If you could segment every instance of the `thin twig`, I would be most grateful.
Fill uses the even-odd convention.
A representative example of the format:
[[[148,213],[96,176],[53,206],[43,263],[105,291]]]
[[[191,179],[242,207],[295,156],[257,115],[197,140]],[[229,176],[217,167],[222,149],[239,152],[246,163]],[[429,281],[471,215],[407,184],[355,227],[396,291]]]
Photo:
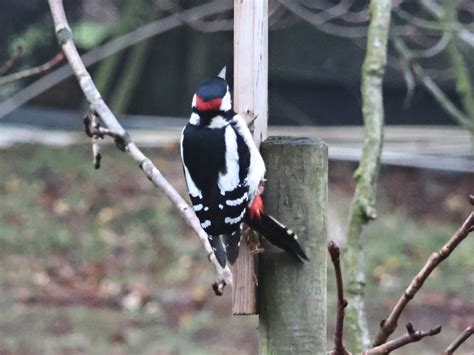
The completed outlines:
[[[289,0],[278,0],[282,5],[297,16],[316,27],[321,31],[330,34],[340,37],[347,38],[363,38],[367,36],[367,26],[348,26],[340,25],[333,23],[329,22],[325,17],[320,17],[318,13],[314,13],[311,11],[299,5],[297,2]]]
[[[452,355],[468,338],[474,334],[474,324],[472,324],[472,325],[468,327],[450,344],[446,349],[443,354],[446,355]]]
[[[411,50],[412,57],[415,58],[428,58],[436,56],[444,51],[448,45],[451,40],[452,36],[452,33],[448,32],[444,32],[441,38],[432,46],[428,48],[417,50]]]
[[[455,106],[455,105],[430,76],[427,75],[422,67],[414,61],[409,49],[401,38],[394,38],[393,42],[396,50],[404,59],[409,62],[413,74],[417,81],[423,86],[454,121],[461,125],[470,129],[474,129],[474,125],[464,113]]]
[[[337,17],[338,20],[342,20],[346,22],[355,24],[366,23],[369,18],[369,12],[367,8],[363,8],[362,10],[355,10],[357,11],[350,10],[350,6],[347,10],[339,14]],[[300,1],[301,5],[309,9],[318,10],[322,12],[328,12],[330,13],[335,9],[341,8],[336,5],[335,7],[333,3],[322,1],[311,0],[307,1]],[[340,3],[347,2],[343,0],[341,0]],[[353,1],[350,3],[354,3]]]
[[[474,212],[471,213],[462,225],[449,240],[446,244],[441,247],[438,251],[431,254],[431,255],[423,267],[413,279],[408,287],[393,308],[389,316],[382,322],[373,342],[373,346],[378,346],[386,342],[389,336],[396,330],[400,316],[409,302],[413,299],[433,270],[452,253],[457,246],[472,232],[474,231]]]
[[[406,11],[400,6],[401,4],[400,5],[393,8],[393,12],[397,15],[402,19],[416,27],[424,28],[433,30],[437,30],[441,31],[441,28],[439,24],[435,21],[429,20],[413,15]]]
[[[28,69],[17,72],[6,76],[0,77],[0,85],[4,85],[4,84],[25,78],[40,74],[48,71],[61,62],[64,58],[64,55],[61,51],[52,58],[46,62],[38,66]]]
[[[173,204],[178,208],[184,221],[192,228],[203,244],[210,260],[216,269],[217,275],[217,285],[216,289],[221,293],[224,285],[232,285],[232,273],[228,267],[222,268],[216,258],[208,241],[207,235],[200,225],[198,218],[190,207],[169,182],[165,179],[161,173],[148,157],[143,154],[131,139],[129,135],[120,124],[115,116],[103,100],[95,85],[85,67],[74,43],[72,34],[65,15],[62,0],[48,0],[55,26],[56,34],[59,43],[80,84],[81,88],[89,103],[91,110],[99,116],[106,129],[99,132],[100,134],[113,136],[118,147],[129,154],[139,165],[153,184],[160,189]]]
[[[13,52],[10,56],[0,67],[0,76],[4,75],[15,63],[20,57],[22,53],[22,48],[23,47],[19,46],[15,48]]]
[[[428,331],[416,330],[413,326],[411,322],[406,324],[407,334],[388,342],[383,344],[364,351],[361,355],[387,354],[408,344],[420,341],[423,337],[438,335],[441,331],[442,327],[438,326]]]
[[[217,19],[208,21],[202,20],[201,16],[196,16],[192,14],[188,14],[181,8],[177,2],[171,3],[168,1],[159,0],[155,0],[155,4],[162,10],[166,11],[175,16],[180,20],[193,29],[204,33],[208,33],[224,31],[228,31],[233,29],[233,19]]]
[[[344,293],[342,276],[340,262],[340,248],[335,242],[331,241],[328,246],[328,250],[333,264],[335,269],[335,272],[337,288],[338,303],[337,308],[336,329],[334,337],[334,341],[335,345],[334,349],[327,354],[334,355],[348,355],[350,354],[346,349],[343,343],[343,327],[344,323],[345,309],[348,303],[344,297]]]
[[[101,131],[101,128],[98,121],[98,116],[93,112],[89,112],[89,114],[85,116],[84,121],[84,126],[85,132],[92,140],[92,146],[93,164],[95,169],[99,169],[101,165],[101,161],[102,157],[100,151],[99,140],[104,138],[105,133]]]

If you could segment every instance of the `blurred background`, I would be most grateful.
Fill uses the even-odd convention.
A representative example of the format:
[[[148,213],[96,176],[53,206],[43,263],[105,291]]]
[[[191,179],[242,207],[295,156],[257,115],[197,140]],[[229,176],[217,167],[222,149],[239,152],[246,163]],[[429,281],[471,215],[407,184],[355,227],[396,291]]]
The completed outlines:
[[[89,141],[82,131],[82,117],[88,108],[75,78],[61,56],[46,0],[1,0],[0,8],[0,190],[0,354],[146,353],[161,354],[255,354],[258,342],[257,317],[232,317],[229,292],[223,297],[215,297],[209,287],[214,275],[199,242],[181,220],[172,205],[154,189],[130,159],[111,145],[104,145],[102,169],[93,170]],[[466,195],[474,191],[473,127],[474,9],[472,1],[400,1],[393,1],[392,31],[384,89],[386,137],[378,195],[379,218],[365,230],[370,328],[372,333],[428,256],[448,239],[471,210]],[[133,137],[184,196],[185,192],[177,142],[190,110],[191,99],[196,83],[227,65],[232,71],[232,2],[224,0],[212,4],[195,0],[64,0],[64,4],[77,45],[103,97]],[[269,1],[269,133],[320,137],[330,145],[330,239],[343,240],[348,207],[354,188],[352,176],[363,140],[360,88],[360,73],[365,51],[368,11],[366,1],[340,0]],[[404,354],[430,354],[445,348],[474,317],[474,242],[471,237],[432,275],[405,315],[418,329],[443,324],[443,334],[402,349]],[[329,268],[328,340],[333,334],[335,296],[333,271]],[[474,348],[473,340],[464,344],[465,353]],[[434,96],[433,84],[442,95]]]

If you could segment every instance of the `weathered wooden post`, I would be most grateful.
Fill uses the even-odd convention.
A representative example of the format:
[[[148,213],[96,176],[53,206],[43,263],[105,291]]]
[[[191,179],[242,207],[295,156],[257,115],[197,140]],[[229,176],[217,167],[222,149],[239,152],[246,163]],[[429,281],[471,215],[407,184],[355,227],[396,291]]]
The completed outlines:
[[[310,261],[304,264],[299,264],[280,250],[263,241],[265,251],[259,258],[259,279],[258,294],[260,321],[260,354],[326,354],[326,304],[327,206],[328,172],[327,147],[325,143],[307,138],[271,137],[260,146],[266,163],[268,179],[266,184],[264,198],[267,212],[294,229],[305,249]]]
[[[267,134],[268,80],[268,0],[234,0],[234,111],[248,118],[257,117],[254,123],[253,134],[258,147],[261,141],[265,139]],[[242,243],[239,257],[233,269],[234,278],[233,297],[233,314],[257,314],[256,299],[256,273],[253,258],[246,243]]]
[[[263,144],[263,154],[266,161],[268,181],[265,196],[268,211],[295,229],[311,261],[302,266],[282,253],[265,244],[265,254],[260,256],[259,277],[260,353],[265,354],[326,354],[326,244],[327,186],[327,148],[324,143],[307,139],[273,138]],[[234,110],[247,118],[257,117],[253,132],[255,142],[259,145],[267,136],[268,68],[268,0],[234,0]],[[254,261],[246,244],[242,243],[239,257],[234,267],[233,314],[257,314],[256,289],[255,281],[256,275]]]

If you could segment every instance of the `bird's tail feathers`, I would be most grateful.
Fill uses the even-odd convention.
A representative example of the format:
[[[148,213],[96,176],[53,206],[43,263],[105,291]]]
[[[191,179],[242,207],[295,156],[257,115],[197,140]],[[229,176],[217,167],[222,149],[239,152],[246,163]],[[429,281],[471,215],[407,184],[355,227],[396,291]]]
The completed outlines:
[[[210,244],[216,258],[220,265],[224,268],[226,265],[226,253],[223,246],[219,236],[213,236],[209,235],[208,238]]]
[[[241,230],[239,230],[227,235],[226,234],[224,239],[227,259],[231,265],[233,265],[237,259],[239,254],[240,243],[241,237]]]
[[[272,244],[282,249],[301,262],[309,260],[302,247],[298,242],[298,238],[294,232],[275,219],[275,218],[260,211],[258,217],[252,218],[250,212],[247,222],[251,227],[259,233]]]

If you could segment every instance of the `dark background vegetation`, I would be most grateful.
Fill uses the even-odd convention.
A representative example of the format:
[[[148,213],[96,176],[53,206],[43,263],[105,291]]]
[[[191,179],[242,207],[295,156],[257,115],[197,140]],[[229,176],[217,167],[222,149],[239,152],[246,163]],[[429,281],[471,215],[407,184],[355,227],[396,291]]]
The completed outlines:
[[[269,95],[270,123],[296,125],[344,125],[361,124],[359,85],[365,39],[354,40],[339,38],[320,32],[305,22],[287,20],[284,26],[275,26],[269,37]],[[216,74],[222,66],[232,64],[232,31],[202,33],[184,26],[145,41],[142,48],[132,47],[91,68],[92,73],[104,97],[113,103],[120,98],[120,113],[185,117],[188,113],[190,98],[197,83],[204,77]],[[169,12],[160,10],[152,0],[128,1],[111,0],[103,1],[91,0],[69,1],[64,3],[79,47],[85,51],[158,18],[168,16]],[[21,67],[30,67],[44,62],[52,57],[58,50],[46,1],[37,0],[27,1],[3,0],[0,21],[2,28],[0,47],[8,50],[0,51],[0,60],[8,58],[9,53],[19,44],[23,49]],[[389,65],[385,82],[386,123],[391,124],[451,124],[453,123],[424,90],[417,90],[410,105],[404,105],[406,90],[403,76]],[[34,105],[74,109],[80,108],[83,101],[76,80],[71,78],[33,100]],[[446,57],[440,56],[430,61],[432,69],[446,68]],[[454,98],[452,81],[444,80],[440,82]],[[203,2],[187,0],[180,2],[185,9]],[[21,82],[2,89],[5,95],[15,91]],[[130,77],[125,74],[132,66],[132,58],[139,62]],[[360,0],[355,7],[363,8],[366,2]]]

